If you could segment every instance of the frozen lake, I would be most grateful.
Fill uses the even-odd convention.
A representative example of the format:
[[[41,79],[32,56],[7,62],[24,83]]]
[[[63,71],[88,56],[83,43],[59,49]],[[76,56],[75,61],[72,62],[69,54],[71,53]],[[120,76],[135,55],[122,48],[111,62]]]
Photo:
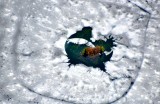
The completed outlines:
[[[39,0],[0,0],[0,104],[71,104],[141,104],[160,104],[160,55],[160,0],[144,0],[140,1],[136,0],[85,0],[47,0],[43,1]],[[99,61],[96,61],[97,57],[101,57],[98,60],[104,60],[102,56],[72,57],[77,54],[80,56],[83,50],[79,46],[96,47],[96,44],[101,45],[101,54],[109,55],[112,52],[112,56],[109,61],[101,61],[106,71],[102,71],[100,67],[88,65],[87,61],[92,61],[98,65]],[[71,65],[69,63],[71,59],[67,56],[68,54],[65,49],[65,44],[68,43],[74,44],[69,52],[72,52],[71,57],[82,61]],[[69,38],[78,31],[82,31],[83,28],[88,26],[92,28],[91,37],[84,36],[85,32],[81,32],[73,38]],[[104,44],[108,41],[110,36],[113,37],[115,46],[108,51]],[[105,43],[95,43],[100,41]],[[81,50],[79,55],[79,50]]]

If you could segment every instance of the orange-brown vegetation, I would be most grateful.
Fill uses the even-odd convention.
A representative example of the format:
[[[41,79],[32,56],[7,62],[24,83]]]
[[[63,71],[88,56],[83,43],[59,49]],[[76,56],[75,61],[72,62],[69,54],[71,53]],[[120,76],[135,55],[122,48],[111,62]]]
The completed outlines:
[[[85,50],[84,55],[87,56],[94,56],[100,53],[102,53],[102,47],[98,46],[94,47],[89,47],[85,48]]]

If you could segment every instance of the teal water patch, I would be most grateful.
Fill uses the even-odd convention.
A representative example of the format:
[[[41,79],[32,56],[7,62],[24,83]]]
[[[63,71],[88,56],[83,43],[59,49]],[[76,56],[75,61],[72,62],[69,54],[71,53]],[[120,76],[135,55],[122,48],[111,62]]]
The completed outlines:
[[[107,37],[104,36],[104,38],[106,38],[106,42],[105,40],[97,40],[94,42],[93,42],[89,39],[92,38],[92,27],[85,27],[80,31],[78,31],[74,34],[70,36],[67,40],[65,44],[65,50],[67,54],[68,60],[69,58],[68,64],[69,62],[69,68],[72,65],[83,64],[87,66],[88,67],[99,68],[101,71],[106,72],[105,64],[104,63],[110,60],[113,54],[112,48],[116,46],[114,38],[110,35],[107,39]],[[85,52],[87,48],[92,48],[86,45],[88,44],[78,44],[70,42],[69,43],[69,39],[73,39],[71,38],[82,38],[90,42],[96,47],[96,46],[101,47],[103,47],[99,50],[102,51],[97,54],[91,56],[89,55],[84,55]],[[104,52],[108,52],[109,54],[106,55]]]
[[[71,35],[68,39],[77,38],[82,38],[88,40],[86,41],[91,41],[90,38],[92,38],[92,27],[84,27],[84,29],[83,27],[81,31],[77,31],[76,33]]]

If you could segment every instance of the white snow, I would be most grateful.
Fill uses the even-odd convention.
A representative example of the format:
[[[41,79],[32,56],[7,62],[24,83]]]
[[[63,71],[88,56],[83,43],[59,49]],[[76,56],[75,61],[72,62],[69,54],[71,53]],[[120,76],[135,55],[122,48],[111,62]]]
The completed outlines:
[[[115,77],[122,77],[126,75],[130,75],[135,83],[128,93],[125,97],[115,102],[115,104],[159,104],[160,99],[159,78],[160,80],[159,42],[160,38],[159,33],[159,18],[160,14],[158,13],[160,2],[158,1],[141,1],[135,0],[134,3],[152,12],[152,17],[157,17],[149,21],[148,29],[146,31],[146,26],[149,15],[137,7],[126,0],[116,0],[110,1],[96,0],[80,1],[76,0],[72,1],[62,0],[31,1],[21,0],[12,0],[12,2],[8,1],[0,1],[0,34],[0,104],[31,104],[35,103],[44,104],[67,104],[67,102],[53,99],[56,98],[72,101],[75,103],[92,103],[96,104],[103,103],[108,103],[117,99],[126,91],[130,85],[130,79],[124,78],[114,81],[109,80],[109,76],[98,68],[94,68],[79,64],[75,66],[68,67],[69,63],[65,63],[68,61],[64,47],[67,38],[76,32],[81,30],[83,26],[89,26],[93,27],[93,36],[92,41],[102,39],[101,34],[106,36],[110,33],[116,37],[120,36],[125,39],[120,40],[121,44],[117,43],[117,47],[113,47],[113,55],[110,62],[104,63],[108,73]],[[83,39],[71,39],[68,41],[79,44],[86,44],[91,47],[94,47],[93,44]],[[23,55],[31,53],[32,51],[34,53],[30,55]],[[135,75],[139,75],[137,80]],[[104,53],[108,54],[110,53],[106,52]]]
[[[68,42],[71,42],[77,44],[86,44],[88,41],[84,39],[80,38],[75,38],[73,39],[69,39]]]

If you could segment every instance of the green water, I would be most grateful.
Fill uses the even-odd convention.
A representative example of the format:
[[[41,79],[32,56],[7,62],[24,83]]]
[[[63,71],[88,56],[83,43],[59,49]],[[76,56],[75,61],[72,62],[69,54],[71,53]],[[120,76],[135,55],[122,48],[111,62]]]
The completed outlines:
[[[97,40],[94,42],[93,43],[90,39],[92,36],[92,27],[84,27],[81,31],[77,31],[75,34],[71,35],[68,39],[75,38],[81,38],[85,39],[90,42],[95,46],[100,46],[104,47],[104,51],[110,52],[110,54],[106,55],[103,53],[100,54],[93,57],[88,56],[84,57],[82,54],[82,53],[86,47],[89,47],[85,44],[77,44],[70,42],[66,41],[65,46],[65,50],[67,54],[68,60],[69,58],[68,64],[69,62],[69,68],[72,65],[83,64],[89,67],[100,68],[100,70],[104,71],[104,72],[106,71],[104,63],[108,61],[110,61],[111,58],[113,54],[112,48],[117,45],[114,44],[115,39],[114,41],[113,37],[109,37],[106,41],[102,40]],[[105,36],[104,38],[106,38]]]

